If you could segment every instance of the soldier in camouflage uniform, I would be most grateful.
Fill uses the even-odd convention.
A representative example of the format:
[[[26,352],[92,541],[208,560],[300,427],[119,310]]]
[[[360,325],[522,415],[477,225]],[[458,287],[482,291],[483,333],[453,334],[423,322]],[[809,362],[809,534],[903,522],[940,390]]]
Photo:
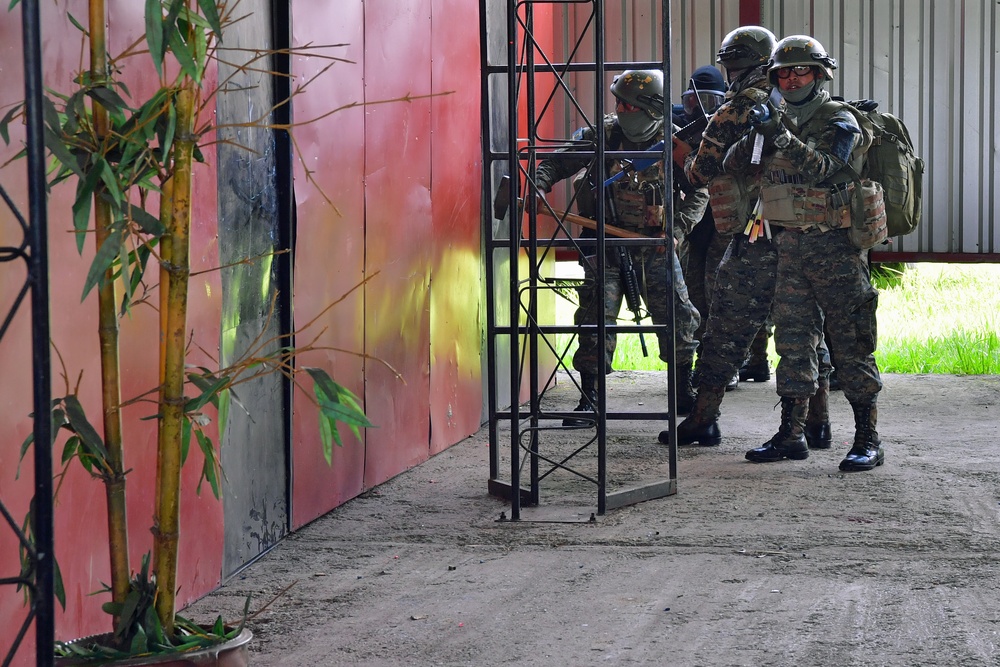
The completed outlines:
[[[698,360],[698,389],[696,402],[691,414],[677,426],[678,444],[718,445],[722,439],[718,419],[727,384],[746,359],[752,343],[765,326],[771,310],[775,286],[777,255],[772,243],[767,238],[758,238],[753,242],[742,232],[759,195],[760,165],[746,165],[723,179],[723,161],[727,150],[749,132],[751,110],[768,101],[772,88],[766,77],[767,64],[777,39],[769,30],[758,26],[744,26],[733,31],[723,39],[717,60],[725,67],[730,86],[726,102],[716,111],[704,133],[701,144],[685,165],[685,172],[691,184],[710,184],[711,204],[722,236],[728,238],[728,247],[718,270],[706,330]],[[827,402],[828,391],[815,392],[806,433],[811,447],[829,448],[831,439]],[[660,443],[669,444],[669,430],[659,434]],[[821,355],[826,349],[820,344]],[[826,374],[829,368],[827,355]]]
[[[678,411],[688,412],[694,399],[690,378],[697,341],[693,336],[700,322],[700,315],[689,299],[677,255],[671,247],[669,255],[661,248],[629,248],[643,300],[654,324],[668,324],[667,272],[672,270],[678,388]],[[616,112],[603,118],[606,150],[646,150],[664,138],[662,72],[654,70],[629,70],[615,77],[610,89],[617,99]],[[664,237],[665,226],[662,186],[665,177],[661,160],[647,169],[631,173],[612,184],[615,219],[609,214],[604,218],[614,225],[652,237]],[[575,324],[597,324],[600,313],[599,289],[603,288],[605,296],[605,323],[616,325],[624,297],[617,248],[606,250],[606,271],[603,281],[596,278],[596,257],[583,255],[580,261],[585,271],[586,285],[579,289],[579,306],[574,316]],[[596,407],[596,379],[602,365],[605,373],[611,373],[617,335],[608,332],[603,347],[595,334],[582,334],[572,364],[580,374],[582,398],[575,411],[594,412]],[[549,192],[554,184],[590,166],[591,158],[574,159],[550,158],[539,162],[534,183],[541,192]],[[674,224],[688,231],[702,218],[709,197],[704,189],[682,192],[674,188]],[[574,146],[593,151],[596,142],[593,127],[584,127],[574,133]],[[660,357],[665,360],[674,339],[669,331],[659,333]],[[576,426],[592,423],[591,419],[566,419],[563,425]],[[609,161],[607,167],[609,176],[622,170],[618,161]],[[592,184],[584,182],[581,187],[585,196],[592,188]],[[582,214],[593,217],[592,212],[583,210]]]
[[[771,462],[783,459],[805,459],[809,454],[804,432],[808,397],[816,391],[819,372],[816,345],[824,337],[824,323],[838,361],[838,375],[855,415],[855,443],[839,466],[842,471],[866,471],[884,463],[884,453],[877,431],[877,396],[883,385],[875,359],[877,290],[871,285],[866,253],[853,245],[848,235],[854,214],[851,169],[858,170],[871,139],[849,108],[832,102],[823,85],[832,78],[836,63],[816,39],[797,34],[780,40],[773,53],[767,75],[783,97],[780,109],[769,103],[767,118],[759,118],[754,131],[731,148],[724,161],[727,169],[749,168],[753,158],[753,139],[757,134],[764,138],[762,186],[763,214],[779,232],[774,237],[778,257],[777,278],[773,312],[776,346],[780,359],[777,371],[777,390],[781,398],[782,415],[779,430],[768,442],[745,453],[751,462]]]

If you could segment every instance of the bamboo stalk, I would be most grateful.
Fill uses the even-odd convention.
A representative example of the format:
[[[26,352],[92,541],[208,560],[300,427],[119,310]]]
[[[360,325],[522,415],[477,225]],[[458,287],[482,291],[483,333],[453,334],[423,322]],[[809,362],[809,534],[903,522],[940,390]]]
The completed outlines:
[[[109,267],[98,290],[99,334],[102,386],[103,427],[109,470],[105,478],[112,597],[113,602],[124,603],[130,588],[129,548],[120,402],[121,391],[119,355],[119,332],[117,312],[117,291],[112,271]],[[95,81],[102,80],[108,75],[105,21],[107,13],[106,0],[90,0],[89,9],[91,78]],[[95,237],[97,250],[111,236],[113,223],[110,206],[101,196],[104,188],[98,187],[94,194]],[[92,99],[92,110],[94,129],[99,141],[103,141],[108,132],[108,113],[100,104]]]
[[[196,139],[193,131],[197,97],[194,82],[186,78],[176,94],[177,133],[172,156],[173,172],[172,176],[173,188],[171,201],[169,281],[164,353],[164,378],[158,446],[157,512],[154,518],[154,569],[157,580],[156,610],[165,633],[173,634],[179,533],[181,450],[184,413],[184,377],[188,283],[190,274],[189,251],[191,216],[192,162]]]

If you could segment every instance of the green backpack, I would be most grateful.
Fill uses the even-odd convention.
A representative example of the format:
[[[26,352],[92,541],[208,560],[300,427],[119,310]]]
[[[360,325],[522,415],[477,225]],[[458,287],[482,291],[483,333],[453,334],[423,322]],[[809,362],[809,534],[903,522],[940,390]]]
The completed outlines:
[[[921,220],[924,160],[916,155],[909,132],[900,118],[888,113],[882,113],[877,110],[877,102],[870,100],[854,100],[849,103],[854,111],[863,115],[871,122],[874,133],[873,142],[867,152],[860,176],[878,182],[883,186],[889,237],[906,235],[914,231]]]

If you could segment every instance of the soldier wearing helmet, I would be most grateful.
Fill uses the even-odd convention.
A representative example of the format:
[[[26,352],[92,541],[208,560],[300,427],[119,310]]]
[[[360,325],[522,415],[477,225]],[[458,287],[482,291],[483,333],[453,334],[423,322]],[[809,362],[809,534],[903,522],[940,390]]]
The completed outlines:
[[[774,236],[778,259],[773,313],[777,354],[782,358],[777,369],[777,391],[781,397],[782,413],[778,432],[767,443],[746,453],[747,460],[763,463],[809,456],[804,431],[807,398],[817,390],[818,382],[815,344],[825,333],[837,356],[837,370],[841,386],[855,413],[855,443],[839,466],[846,472],[870,470],[884,462],[884,453],[878,433],[876,399],[883,385],[875,359],[877,290],[871,285],[866,254],[852,243],[849,233],[853,218],[864,213],[852,206],[856,175],[872,136],[846,103],[833,101],[824,87],[838,65],[816,38],[796,34],[777,42],[768,70],[768,77],[782,96],[780,107],[770,103],[752,132],[730,149],[724,162],[727,169],[751,168],[755,136],[763,137],[762,214],[778,232]]]
[[[675,345],[679,383],[677,409],[686,413],[693,401],[690,377],[697,342],[693,336],[700,322],[700,315],[689,299],[676,252],[666,253],[655,247],[632,247],[627,249],[635,269],[642,298],[654,324],[669,324],[667,272],[672,271],[675,337],[669,332],[658,334],[661,359],[666,360],[670,345]],[[662,160],[645,169],[630,171],[612,185],[607,198],[614,203],[615,225],[651,237],[662,237],[665,232],[663,196],[673,196],[674,226],[688,231],[703,217],[709,197],[704,189],[681,190],[676,184],[670,193],[663,193],[664,170]],[[610,88],[616,99],[615,113],[606,115],[600,127],[604,132],[606,150],[646,150],[664,138],[663,74],[657,70],[628,70],[615,77]],[[576,324],[597,324],[601,316],[599,290],[604,290],[606,306],[603,315],[607,323],[616,325],[624,297],[617,248],[607,248],[605,277],[596,278],[596,261],[591,244],[581,243],[581,264],[589,280],[578,289],[579,305],[574,317]],[[581,334],[572,365],[580,374],[582,397],[576,411],[593,413],[596,409],[597,372],[610,373],[617,340],[614,333],[608,333],[603,345],[595,334]],[[591,157],[569,158],[563,155],[542,160],[536,167],[535,186],[542,192],[549,192],[554,184],[585,170],[577,185],[577,205],[581,214],[595,219],[593,190],[603,184],[592,182],[593,170]],[[592,151],[596,148],[598,128],[587,126],[574,132],[572,146],[558,152],[571,154],[574,149]],[[563,421],[566,426],[585,426],[593,423],[595,417],[591,414]],[[623,171],[623,164],[616,160],[608,160],[604,168],[608,176]],[[612,221],[610,205],[604,219]],[[584,229],[584,236],[593,236],[593,232]]]
[[[761,177],[760,165],[743,165],[724,174],[723,162],[727,151],[751,132],[753,110],[771,99],[772,87],[767,78],[768,62],[777,40],[768,29],[758,26],[745,26],[732,31],[724,39],[717,55],[731,83],[727,100],[710,119],[700,144],[685,165],[685,172],[692,184],[709,186],[712,207],[719,235],[726,248],[717,270],[705,331],[699,352],[697,398],[691,413],[677,427],[678,445],[720,445],[722,437],[718,422],[727,385],[738,372],[754,346],[762,354],[764,371],[771,377],[766,355],[769,320],[776,281],[777,255],[773,244],[765,237],[751,242],[744,230],[758,200]],[[817,392],[806,433],[810,447],[829,448],[831,440],[826,401],[828,393]],[[817,354],[825,378],[829,370],[829,356],[820,339]],[[669,430],[659,434],[660,443],[669,444]]]

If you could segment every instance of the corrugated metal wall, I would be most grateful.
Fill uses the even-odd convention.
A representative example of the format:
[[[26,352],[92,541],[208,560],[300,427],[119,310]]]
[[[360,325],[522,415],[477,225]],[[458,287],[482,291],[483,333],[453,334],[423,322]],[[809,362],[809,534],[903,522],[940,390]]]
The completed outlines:
[[[939,2],[932,0],[762,0],[760,21],[780,37],[792,34],[809,34],[819,39],[840,64],[831,92],[849,99],[864,97],[879,100],[882,109],[903,118],[927,167],[924,184],[924,215],[920,228],[911,235],[893,240],[892,253],[904,253],[907,260],[1000,261],[1000,242],[996,230],[1000,207],[997,198],[1000,164],[995,119],[1000,101],[997,83],[997,31],[1000,26],[998,3],[990,0]],[[673,0],[671,4],[673,44],[670,93],[677,100],[689,73],[698,66],[712,63],[721,38],[739,24],[741,3],[736,0]],[[642,61],[660,59],[654,35],[660,24],[661,0],[609,0],[605,2],[607,60]],[[576,35],[591,9],[589,4],[568,5],[562,26],[563,35]],[[581,120],[565,109],[562,117],[567,129],[575,128]],[[581,82],[580,99],[590,99],[593,84]],[[636,25],[650,25],[649,29],[635,29]]]

